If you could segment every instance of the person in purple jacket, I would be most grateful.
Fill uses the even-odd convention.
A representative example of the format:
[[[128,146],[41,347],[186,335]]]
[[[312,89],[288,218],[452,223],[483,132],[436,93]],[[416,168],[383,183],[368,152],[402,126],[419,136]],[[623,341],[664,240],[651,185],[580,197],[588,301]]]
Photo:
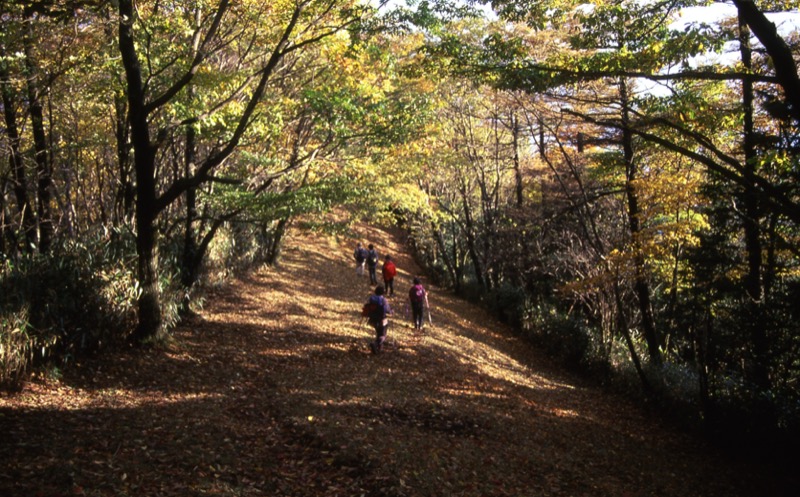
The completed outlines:
[[[412,312],[412,317],[416,334],[422,331],[424,321],[424,309],[429,307],[427,292],[422,285],[419,277],[414,277],[412,286],[409,291],[409,300]]]
[[[368,318],[368,322],[374,328],[376,338],[374,342],[370,342],[370,347],[373,353],[381,352],[386,336],[389,322],[387,317],[393,313],[388,302],[384,296],[385,290],[382,285],[378,285],[363,307],[362,311],[362,315]]]

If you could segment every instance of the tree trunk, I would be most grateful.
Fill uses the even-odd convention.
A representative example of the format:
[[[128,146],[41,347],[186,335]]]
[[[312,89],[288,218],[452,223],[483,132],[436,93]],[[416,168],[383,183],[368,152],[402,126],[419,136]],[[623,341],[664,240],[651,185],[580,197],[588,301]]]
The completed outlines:
[[[782,238],[777,231],[779,224],[780,216],[776,213],[771,213],[767,229],[768,237],[768,242],[766,252],[766,263],[763,272],[763,291],[765,298],[765,305],[771,292],[774,287],[776,281],[778,265],[778,256],[777,245]]]
[[[181,281],[184,288],[186,297],[182,305],[184,311],[189,311],[189,291],[198,280],[200,263],[198,259],[198,250],[194,228],[194,223],[197,217],[197,185],[189,185],[185,192],[185,206],[184,241],[181,269]],[[191,125],[186,128],[186,136],[184,163],[184,178],[189,178],[193,176],[197,158],[197,138],[195,128]],[[201,8],[195,8],[194,26],[196,31],[192,41],[192,53],[196,58],[200,45],[200,38]],[[190,84],[187,90],[190,102],[194,100],[195,93],[194,86]]]
[[[20,221],[20,228],[24,234],[26,243],[24,248],[25,252],[31,252],[36,245],[36,230],[34,213],[31,207],[27,189],[27,180],[21,152],[21,138],[18,127],[15,102],[7,66],[4,62],[0,61],[0,90],[2,94],[4,117],[9,150],[9,166],[12,174],[13,190],[15,195]],[[3,50],[0,55],[6,55]]]
[[[135,215],[135,188],[132,181],[132,161],[130,150],[131,145],[129,131],[129,125],[127,113],[127,107],[124,95],[120,94],[114,97],[115,119],[115,132],[118,172],[119,170],[117,193],[115,200],[115,222],[119,224],[133,219]]]
[[[268,253],[267,262],[270,265],[276,265],[279,260],[284,237],[288,229],[290,222],[289,218],[284,218],[279,221],[274,231]]]
[[[26,32],[23,39],[25,56],[24,56],[28,97],[34,148],[34,160],[37,172],[37,215],[39,227],[39,242],[38,247],[41,254],[49,252],[53,236],[53,227],[51,209],[52,171],[46,131],[44,125],[44,115],[42,103],[42,89],[39,84],[39,69],[34,58],[32,46],[33,42],[33,21],[29,18]]]
[[[135,18],[132,0],[119,0],[119,40],[120,52],[126,75],[126,84],[128,91],[129,118],[134,155],[134,165],[136,176],[136,244],[138,260],[137,270],[141,293],[138,304],[138,325],[133,338],[140,343],[153,339],[159,339],[164,332],[160,304],[160,295],[158,283],[158,260],[155,222],[158,211],[156,203],[155,152],[150,140],[150,134],[141,69],[136,50],[133,34],[133,25]]]
[[[619,278],[615,274],[615,280],[613,284],[615,298],[617,309],[617,317],[616,322],[618,330],[625,340],[626,345],[629,351],[630,356],[643,388],[644,392],[648,395],[652,393],[652,388],[643,368],[629,329],[629,320],[625,312],[625,306],[622,299],[621,290],[618,282]]]
[[[451,233],[453,241],[452,246],[452,258],[455,276],[455,290],[459,295],[463,287],[465,274],[466,252],[461,250],[461,246],[458,242],[458,224],[452,220],[450,224],[451,229]]]
[[[764,323],[764,298],[762,280],[762,249],[760,224],[761,216],[757,190],[754,181],[758,159],[755,148],[753,109],[753,83],[749,80],[743,78],[742,85],[743,129],[744,167],[745,189],[742,193],[744,212],[743,218],[745,245],[747,256],[747,272],[744,283],[746,298],[745,306],[747,315],[745,321],[752,344],[751,374],[753,382],[764,391],[769,390],[770,386],[767,352],[768,346]],[[749,72],[752,68],[752,60],[750,42],[750,32],[740,10],[739,19],[739,36],[740,52],[744,68]]]
[[[484,269],[478,253],[477,245],[477,241],[474,234],[474,223],[472,218],[472,214],[467,197],[467,192],[462,188],[460,191],[462,198],[462,206],[464,210],[464,230],[466,237],[467,247],[467,251],[472,262],[477,283],[483,290],[487,290],[487,284],[484,277]]]
[[[712,316],[712,311],[708,305],[702,322],[697,326],[698,330],[695,331],[693,343],[695,354],[695,360],[697,365],[700,408],[707,430],[712,428],[716,423],[716,409],[714,408],[711,390],[708,362],[708,341],[710,336],[712,336],[714,318]]]
[[[10,248],[15,242],[15,238],[8,226],[6,218],[7,208],[6,202],[7,198],[6,195],[0,195],[0,255],[5,256],[11,254]],[[5,179],[0,184],[0,190],[5,191]]]
[[[114,132],[116,143],[116,153],[118,172],[116,193],[113,202],[113,222],[116,226],[130,222],[135,217],[135,192],[132,180],[132,159],[130,151],[131,145],[130,139],[127,100],[123,90],[114,91],[113,103],[114,111]],[[108,10],[104,24],[104,33],[108,40],[108,45],[113,46],[112,38],[115,36],[111,19],[114,13]],[[109,53],[108,57],[115,57],[114,53]]]
[[[789,104],[790,111],[795,119],[800,121],[800,75],[791,49],[779,34],[776,27],[755,4],[754,0],[733,0],[733,4],[738,8],[740,22],[746,23],[764,47],[772,60],[772,66],[775,70],[775,74],[784,91],[785,97]]]
[[[158,259],[155,224],[155,210],[152,203],[154,196],[143,195],[140,186],[137,201],[136,225],[137,231],[136,244],[138,260],[137,272],[141,293],[138,304],[138,325],[133,338],[140,343],[144,343],[154,339],[161,339],[164,332],[161,308],[161,299],[158,281]]]
[[[458,293],[460,289],[460,277],[457,268],[456,269],[457,260],[453,260],[449,254],[445,240],[440,228],[437,226],[432,226],[433,235],[446,268],[453,283],[455,292]]]
[[[638,166],[634,158],[632,136],[630,125],[627,83],[621,79],[620,84],[620,95],[622,103],[622,141],[626,175],[625,189],[628,208],[629,228],[634,249],[634,289],[637,296],[641,318],[641,323],[651,362],[656,365],[661,365],[663,361],[660,349],[661,343],[658,336],[652,309],[650,289],[647,280],[645,260],[641,248],[639,238],[641,234],[640,217],[641,213],[634,183],[638,176]]]
[[[524,203],[523,177],[519,152],[519,146],[520,130],[519,121],[515,113],[512,112],[511,119],[511,126],[513,143],[513,165],[515,176],[515,182],[516,204],[517,208],[522,208]]]
[[[196,283],[198,277],[197,272],[197,265],[195,261],[198,252],[194,229],[194,223],[197,216],[197,188],[194,186],[190,186],[185,193],[184,243],[182,256],[181,273],[181,283],[187,291]],[[186,131],[186,143],[184,173],[185,177],[190,177],[196,160],[196,136],[193,128],[189,127]],[[183,303],[187,306],[188,302]]]

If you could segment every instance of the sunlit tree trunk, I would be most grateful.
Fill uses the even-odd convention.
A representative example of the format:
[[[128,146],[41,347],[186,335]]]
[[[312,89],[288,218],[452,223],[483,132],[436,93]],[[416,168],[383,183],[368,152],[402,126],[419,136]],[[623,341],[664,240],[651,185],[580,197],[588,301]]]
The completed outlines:
[[[118,174],[117,194],[115,200],[115,223],[120,224],[133,219],[135,210],[135,192],[132,175],[132,158],[130,152],[131,147],[127,111],[127,106],[124,95],[120,93],[114,96],[114,105],[115,113],[114,117]]]
[[[194,186],[190,186],[185,193],[184,243],[183,248],[181,270],[182,271],[181,278],[182,285],[187,289],[191,288],[197,280],[197,275],[195,259],[197,255],[197,247],[195,236],[194,224],[197,217],[197,188]],[[188,127],[186,131],[186,142],[184,170],[185,177],[191,177],[196,158],[196,133],[192,127]]]
[[[280,258],[284,239],[290,224],[290,218],[279,219],[273,231],[272,237],[272,241],[270,245],[267,259],[267,263],[271,265],[277,264]]]
[[[184,312],[188,310],[188,291],[197,281],[199,276],[198,249],[195,235],[194,224],[197,217],[197,185],[188,186],[184,195],[185,199],[184,239],[181,269],[181,282],[186,290],[187,297],[183,303]],[[196,131],[193,126],[187,126],[185,135],[184,178],[191,178],[194,174],[194,169],[197,162],[197,142]],[[192,48],[193,56],[196,56],[200,45],[199,27],[201,20],[201,8],[195,7],[195,25],[196,31],[192,41]],[[194,86],[190,85],[188,89],[189,101],[194,99]]]

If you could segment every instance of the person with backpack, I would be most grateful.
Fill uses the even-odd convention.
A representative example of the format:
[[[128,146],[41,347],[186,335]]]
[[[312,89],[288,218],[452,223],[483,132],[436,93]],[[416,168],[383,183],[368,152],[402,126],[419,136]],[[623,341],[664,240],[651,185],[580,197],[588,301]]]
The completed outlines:
[[[370,284],[377,285],[376,267],[379,259],[378,254],[373,245],[374,244],[369,244],[366,259],[366,264],[368,269],[370,280]]]
[[[394,296],[394,279],[396,275],[397,271],[396,266],[393,261],[390,255],[385,256],[385,261],[382,268],[382,275],[385,289],[387,296]]]
[[[429,307],[427,292],[422,285],[419,277],[413,277],[413,285],[409,291],[409,300],[412,311],[412,319],[414,324],[415,332],[421,332],[424,324],[424,309]]]
[[[356,274],[359,276],[363,276],[364,272],[364,268],[365,262],[367,258],[367,250],[363,246],[361,242],[358,242],[355,250],[353,256],[355,260],[356,264]]]
[[[370,342],[370,350],[375,354],[381,351],[386,337],[389,322],[387,317],[393,313],[388,302],[384,296],[385,290],[382,285],[378,285],[374,291],[362,308],[362,316],[368,317],[368,323],[374,328],[376,338],[374,342]]]

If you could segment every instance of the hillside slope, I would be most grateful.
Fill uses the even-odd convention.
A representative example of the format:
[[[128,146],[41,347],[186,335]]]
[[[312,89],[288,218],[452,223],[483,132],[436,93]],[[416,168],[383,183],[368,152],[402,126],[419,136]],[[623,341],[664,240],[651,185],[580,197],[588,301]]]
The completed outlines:
[[[403,297],[416,270],[397,233],[362,227],[360,239],[395,257],[399,270],[394,321],[389,334],[397,346],[377,356],[367,352],[370,331],[357,315],[370,290],[366,278],[357,278],[350,258],[355,241],[293,232],[280,267],[264,269],[212,294],[200,316],[176,330],[176,342],[166,350],[141,350],[81,363],[58,380],[32,382],[24,392],[0,401],[0,496],[116,495],[325,496],[560,496],[568,497],[789,496],[798,482],[773,477],[769,468],[728,459],[693,439],[649,419],[636,407],[591,388],[564,373],[482,311],[438,289],[430,287],[433,324],[419,340],[412,335]]]

